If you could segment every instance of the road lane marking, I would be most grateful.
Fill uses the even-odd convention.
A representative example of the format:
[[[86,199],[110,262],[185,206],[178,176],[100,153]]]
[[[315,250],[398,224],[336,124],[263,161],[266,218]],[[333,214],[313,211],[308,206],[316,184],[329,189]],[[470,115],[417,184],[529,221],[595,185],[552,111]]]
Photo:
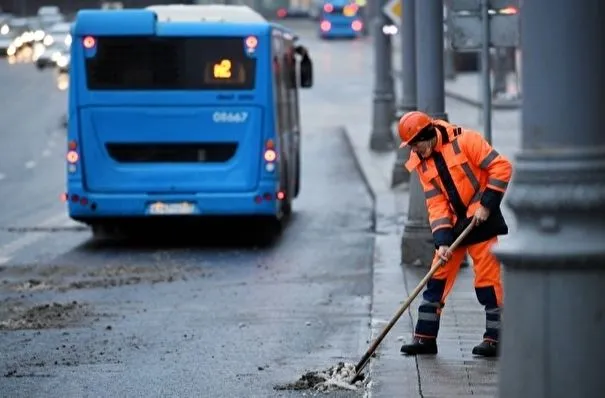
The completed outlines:
[[[36,162],[32,160],[29,161],[25,163],[25,168],[27,169],[31,169],[35,167],[36,166]]]
[[[34,232],[29,232],[18,238],[0,247],[0,264],[10,261],[15,254],[26,247],[42,239],[52,233],[49,231],[36,231]],[[69,226],[73,225],[74,221],[70,219],[64,212],[47,219],[36,225],[36,227],[49,227],[53,226],[58,227]]]

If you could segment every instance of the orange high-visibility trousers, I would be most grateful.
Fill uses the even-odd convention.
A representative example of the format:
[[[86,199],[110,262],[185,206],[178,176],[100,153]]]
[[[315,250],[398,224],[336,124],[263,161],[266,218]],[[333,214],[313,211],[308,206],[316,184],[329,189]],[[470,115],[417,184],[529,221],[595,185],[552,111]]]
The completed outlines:
[[[453,287],[462,262],[467,252],[472,259],[475,273],[474,284],[478,301],[485,307],[486,317],[486,328],[484,339],[498,341],[499,337],[501,311],[503,300],[503,292],[501,278],[501,264],[491,251],[492,246],[497,242],[497,236],[489,240],[454,250],[449,261],[437,271],[429,281],[423,295],[423,300],[419,308],[418,319],[415,332],[417,337],[433,338],[437,336],[441,311],[445,304],[446,299]],[[435,256],[434,264],[439,258]]]

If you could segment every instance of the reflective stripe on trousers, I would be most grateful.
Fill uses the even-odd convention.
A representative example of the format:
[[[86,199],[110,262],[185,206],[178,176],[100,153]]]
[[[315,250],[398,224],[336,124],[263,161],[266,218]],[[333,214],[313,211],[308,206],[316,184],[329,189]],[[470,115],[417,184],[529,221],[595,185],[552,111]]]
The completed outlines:
[[[441,311],[445,304],[447,297],[452,289],[462,261],[467,251],[473,260],[475,276],[474,282],[476,295],[479,302],[484,306],[486,319],[484,339],[499,341],[503,296],[500,271],[500,263],[491,252],[492,245],[498,241],[495,237],[488,241],[479,243],[455,250],[449,262],[435,273],[433,278],[429,280],[423,294],[423,300],[419,308],[418,319],[415,330],[416,337],[437,337]]]

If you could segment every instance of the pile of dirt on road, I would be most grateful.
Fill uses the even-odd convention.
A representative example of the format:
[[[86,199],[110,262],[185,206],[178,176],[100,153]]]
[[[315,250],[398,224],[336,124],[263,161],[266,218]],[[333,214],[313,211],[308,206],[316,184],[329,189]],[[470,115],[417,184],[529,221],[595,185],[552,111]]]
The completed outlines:
[[[337,390],[357,390],[363,388],[365,383],[363,372],[356,382],[351,383],[355,376],[355,364],[340,362],[336,365],[322,371],[311,371],[306,373],[299,379],[295,382],[284,385],[279,385],[274,387],[275,390],[313,390],[327,392]]]
[[[31,307],[18,306],[14,307],[0,319],[0,330],[50,329],[62,328],[76,324],[85,318],[93,314],[86,305],[74,301],[67,303],[59,303],[55,302]]]
[[[4,280],[0,288],[21,293],[54,290],[61,292],[76,290],[101,288],[105,289],[147,283],[152,284],[185,281],[191,278],[203,278],[210,277],[211,273],[198,267],[184,267],[177,265],[159,266],[141,266],[133,265],[114,264],[93,269],[78,265],[64,265],[17,267],[2,273]]]

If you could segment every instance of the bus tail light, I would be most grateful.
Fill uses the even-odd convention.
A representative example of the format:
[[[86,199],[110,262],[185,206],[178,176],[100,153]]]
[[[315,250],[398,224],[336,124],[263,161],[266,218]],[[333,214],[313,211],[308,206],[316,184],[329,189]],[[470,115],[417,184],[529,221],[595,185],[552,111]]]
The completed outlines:
[[[74,150],[69,150],[66,156],[68,163],[72,164],[76,164],[78,162],[79,158],[79,154]]]
[[[275,163],[277,160],[277,154],[273,140],[270,139],[265,142],[265,150],[263,156],[266,163],[265,166],[265,170],[270,173],[274,171],[276,167]]]
[[[328,32],[331,28],[331,23],[329,21],[325,21],[325,20],[321,22],[320,27],[321,31],[326,32]]]
[[[267,163],[271,163],[275,162],[277,158],[277,154],[274,149],[266,149],[264,154],[264,158]]]
[[[85,36],[82,41],[82,45],[87,49],[91,49],[96,45],[96,41],[94,37],[90,36]]]
[[[254,36],[248,36],[245,40],[245,44],[248,50],[251,51],[255,50],[258,44],[258,39]]]
[[[362,30],[363,28],[363,24],[361,21],[357,20],[356,20],[352,22],[351,27],[354,31],[358,32]]]
[[[68,142],[68,151],[66,155],[66,159],[68,163],[68,171],[71,173],[75,173],[77,169],[77,164],[79,160],[78,145],[76,141],[72,140]]]

